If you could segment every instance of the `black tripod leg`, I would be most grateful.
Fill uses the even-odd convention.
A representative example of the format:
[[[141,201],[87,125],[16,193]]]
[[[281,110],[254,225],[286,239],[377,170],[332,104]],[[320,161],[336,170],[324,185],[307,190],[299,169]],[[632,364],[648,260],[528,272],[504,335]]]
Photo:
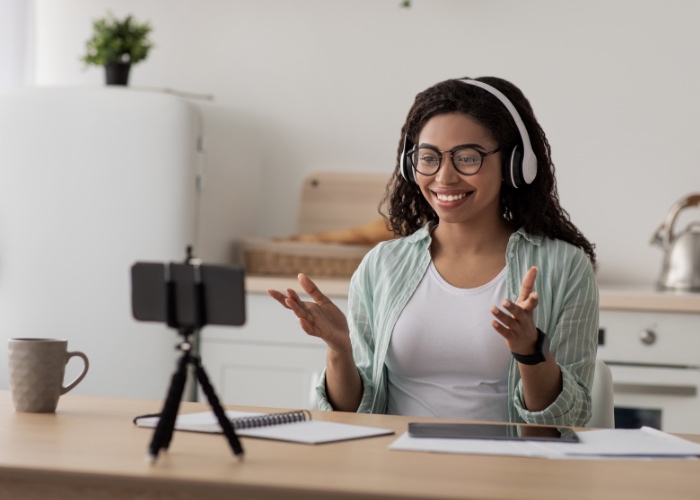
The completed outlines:
[[[242,459],[244,454],[243,448],[232,424],[226,415],[202,365],[195,356],[192,362],[195,366],[195,371],[197,378],[222,429],[223,433],[226,437],[233,452],[237,457]]]
[[[166,400],[162,409],[160,417],[149,448],[149,456],[152,462],[156,460],[161,449],[168,449],[173,434],[175,423],[187,376],[187,365],[190,358],[189,353],[184,353],[178,362],[177,368],[172,377]]]

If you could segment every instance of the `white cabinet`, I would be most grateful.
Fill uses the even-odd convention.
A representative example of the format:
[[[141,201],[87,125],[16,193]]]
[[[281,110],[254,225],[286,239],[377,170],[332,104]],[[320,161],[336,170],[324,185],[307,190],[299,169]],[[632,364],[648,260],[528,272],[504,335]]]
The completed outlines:
[[[637,427],[644,425],[655,427],[668,432],[691,433],[700,432],[700,334],[700,313],[657,311],[601,310],[600,317],[601,336],[597,355],[611,367],[614,389],[616,427]]]
[[[248,293],[246,297],[247,323],[241,328],[206,327],[202,332],[200,350],[203,364],[222,402],[230,404],[292,408],[315,408],[315,388],[317,380],[325,366],[326,345],[323,341],[305,334],[293,313],[285,309],[265,293]],[[345,312],[347,311],[347,298],[333,298],[334,302]],[[201,393],[198,400],[205,400]]]

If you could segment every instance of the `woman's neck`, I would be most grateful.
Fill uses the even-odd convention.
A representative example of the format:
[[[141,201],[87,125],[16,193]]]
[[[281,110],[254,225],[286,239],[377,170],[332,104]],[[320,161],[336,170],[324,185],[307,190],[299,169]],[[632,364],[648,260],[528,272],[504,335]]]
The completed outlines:
[[[509,239],[516,228],[502,218],[497,221],[477,224],[449,223],[440,222],[432,233],[433,239],[432,249],[434,258],[436,253],[447,255],[479,255],[496,253],[504,253]]]

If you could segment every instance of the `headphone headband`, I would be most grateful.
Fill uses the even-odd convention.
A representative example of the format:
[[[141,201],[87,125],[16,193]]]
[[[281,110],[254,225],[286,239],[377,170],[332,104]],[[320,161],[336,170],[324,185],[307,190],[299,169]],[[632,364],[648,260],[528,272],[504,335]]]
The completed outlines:
[[[537,172],[537,159],[533,151],[527,130],[519,114],[509,99],[499,90],[481,81],[470,79],[459,80],[466,84],[482,88],[497,98],[504,105],[511,115],[520,134],[523,147],[521,175],[525,184],[530,184],[536,176]],[[519,182],[514,177],[514,170],[511,168],[511,184],[515,186],[519,186]]]
[[[537,175],[537,159],[534,153],[526,127],[515,107],[507,97],[499,90],[481,81],[463,78],[460,82],[481,88],[496,97],[506,108],[513,119],[521,137],[522,149],[517,144],[512,150],[510,156],[503,164],[503,173],[504,179],[510,186],[517,188],[531,184]],[[407,157],[407,153],[412,146],[407,135],[405,137],[399,165],[401,175],[409,182],[416,182],[413,161]]]

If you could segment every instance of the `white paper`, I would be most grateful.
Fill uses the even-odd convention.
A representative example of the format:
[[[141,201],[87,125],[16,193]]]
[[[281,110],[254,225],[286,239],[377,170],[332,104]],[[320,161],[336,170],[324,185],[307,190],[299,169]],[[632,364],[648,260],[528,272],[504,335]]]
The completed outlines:
[[[466,454],[506,455],[530,457],[545,457],[548,453],[532,446],[532,442],[524,441],[474,439],[421,438],[411,437],[407,432],[397,438],[394,442],[390,444],[389,449],[395,450]]]
[[[578,432],[581,443],[574,443],[572,447],[567,447],[562,443],[548,443],[548,448],[562,453],[568,456],[595,456],[618,457],[671,457],[700,456],[700,444],[648,427],[643,427],[639,429],[604,429]]]
[[[317,444],[394,434],[393,430],[387,429],[315,420],[282,424],[246,429],[236,429],[236,435],[243,437],[253,437],[302,443],[311,444]],[[210,412],[177,415],[175,426],[176,430],[210,433],[222,433],[221,428],[214,413]],[[260,413],[233,411],[225,411],[229,419],[244,417],[264,415],[264,413]],[[137,425],[143,427],[155,427],[158,422],[158,417],[150,417],[137,419]]]
[[[584,431],[577,432],[580,442],[576,443],[567,443],[473,439],[412,438],[405,432],[388,447],[393,450],[420,451],[448,453],[502,455],[559,459],[586,458],[633,458],[638,459],[661,458],[692,458],[700,456],[700,444],[696,443],[647,427],[639,429],[608,429]]]

